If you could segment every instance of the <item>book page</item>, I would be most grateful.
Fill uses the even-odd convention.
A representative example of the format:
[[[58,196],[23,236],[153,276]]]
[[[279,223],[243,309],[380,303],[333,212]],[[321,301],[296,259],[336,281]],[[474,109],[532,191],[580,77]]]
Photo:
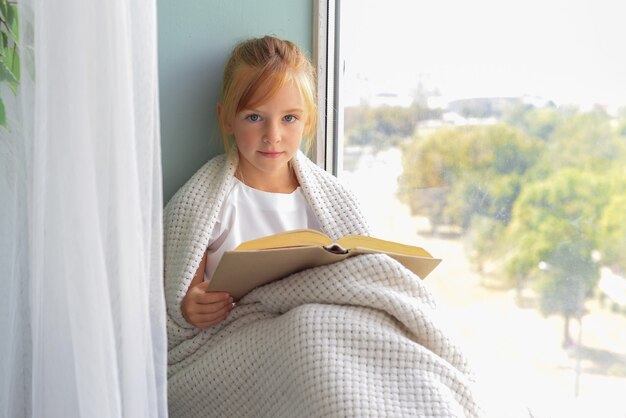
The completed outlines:
[[[367,236],[355,235],[348,235],[338,240],[338,244],[346,248],[356,248],[358,247],[367,248],[384,252],[389,252],[408,255],[426,257],[433,257],[430,253],[420,247],[389,241]]]
[[[288,231],[273,235],[260,238],[242,243],[234,250],[241,251],[256,250],[277,248],[294,247],[312,245],[328,245],[332,244],[332,240],[326,235],[319,231],[311,229],[299,229]]]

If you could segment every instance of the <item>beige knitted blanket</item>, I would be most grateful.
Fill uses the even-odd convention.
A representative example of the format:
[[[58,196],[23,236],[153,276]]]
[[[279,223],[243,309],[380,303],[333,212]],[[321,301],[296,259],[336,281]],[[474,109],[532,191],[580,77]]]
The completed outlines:
[[[208,237],[230,185],[237,162],[218,157],[205,165],[171,200],[165,211],[165,251],[169,349],[168,358],[169,411],[172,417],[221,417],[410,416],[414,417],[477,416],[481,415],[464,355],[439,322],[435,304],[425,284],[415,275],[387,256],[381,255],[358,256],[330,265],[303,271],[255,290],[242,299],[223,323],[206,330],[195,330],[183,320],[179,306],[208,242]],[[368,234],[368,228],[354,199],[335,179],[299,154],[295,166],[301,185],[325,232],[334,239],[350,233]]]

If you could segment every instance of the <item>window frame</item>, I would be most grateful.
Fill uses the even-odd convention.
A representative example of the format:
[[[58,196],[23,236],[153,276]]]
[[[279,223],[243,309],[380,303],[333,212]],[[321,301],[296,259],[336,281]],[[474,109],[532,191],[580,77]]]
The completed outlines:
[[[337,177],[342,168],[343,124],[343,119],[339,116],[343,110],[339,93],[343,72],[336,63],[341,62],[339,29],[338,25],[341,6],[341,0],[315,0],[314,4],[313,41],[313,61],[317,75],[317,95],[318,115],[316,137],[312,151],[312,159],[316,164]]]

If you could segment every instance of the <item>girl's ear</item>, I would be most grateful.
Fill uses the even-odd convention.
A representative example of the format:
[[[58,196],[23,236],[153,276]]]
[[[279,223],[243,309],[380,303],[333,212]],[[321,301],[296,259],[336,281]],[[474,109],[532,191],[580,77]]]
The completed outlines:
[[[231,135],[233,134],[233,131],[232,124],[225,121],[222,115],[223,106],[222,103],[217,103],[216,107],[217,117],[222,129],[226,134]]]

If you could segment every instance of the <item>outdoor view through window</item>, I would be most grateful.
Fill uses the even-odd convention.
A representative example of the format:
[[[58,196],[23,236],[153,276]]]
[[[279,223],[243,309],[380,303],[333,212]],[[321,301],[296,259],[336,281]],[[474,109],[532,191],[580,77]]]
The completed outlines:
[[[377,236],[423,247],[444,262],[426,279],[492,399],[504,408],[515,403],[551,417],[626,417],[626,131],[626,42],[625,5],[611,0],[495,1],[343,0],[339,14],[339,155],[338,176],[356,192]]]

